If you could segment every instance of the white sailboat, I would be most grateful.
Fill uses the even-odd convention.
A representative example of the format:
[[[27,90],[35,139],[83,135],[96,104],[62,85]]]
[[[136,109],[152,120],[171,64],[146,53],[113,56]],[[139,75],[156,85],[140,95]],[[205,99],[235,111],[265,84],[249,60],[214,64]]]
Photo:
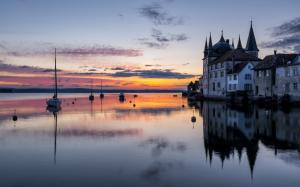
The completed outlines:
[[[57,75],[56,60],[56,48],[55,50],[55,68],[54,72],[55,80],[55,91],[53,97],[51,99],[47,100],[47,107],[49,107],[59,109],[61,108],[61,102],[58,97],[57,84]]]

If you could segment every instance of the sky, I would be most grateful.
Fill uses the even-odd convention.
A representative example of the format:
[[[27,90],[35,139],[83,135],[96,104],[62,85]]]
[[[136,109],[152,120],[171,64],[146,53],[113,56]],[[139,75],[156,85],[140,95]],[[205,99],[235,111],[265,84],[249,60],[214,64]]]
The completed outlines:
[[[202,64],[204,41],[211,31],[214,44],[218,41],[223,29],[224,37],[237,42],[239,34],[241,37],[242,43],[245,47],[250,25],[252,19],[256,38],[260,51],[259,55],[262,59],[266,55],[272,54],[274,49],[280,52],[300,52],[300,31],[299,0],[225,0],[125,0],[50,0],[0,0],[0,87],[17,87],[24,88],[49,87],[53,86],[54,48],[57,48],[57,62],[59,78],[59,87],[90,87],[92,83],[96,89],[102,83],[104,88],[109,89],[183,89],[191,80],[195,80],[202,72]]]

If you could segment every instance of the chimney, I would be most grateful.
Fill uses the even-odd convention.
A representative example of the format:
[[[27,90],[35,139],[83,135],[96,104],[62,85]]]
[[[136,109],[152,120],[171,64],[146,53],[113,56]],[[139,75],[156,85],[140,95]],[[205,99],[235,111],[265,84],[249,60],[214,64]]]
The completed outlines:
[[[274,54],[276,57],[277,53],[277,50],[274,50]]]

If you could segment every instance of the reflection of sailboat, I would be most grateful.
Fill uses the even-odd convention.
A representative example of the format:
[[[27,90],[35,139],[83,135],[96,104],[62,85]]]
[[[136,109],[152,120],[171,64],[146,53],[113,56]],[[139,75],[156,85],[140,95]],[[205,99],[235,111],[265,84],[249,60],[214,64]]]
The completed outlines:
[[[55,81],[55,90],[53,98],[52,98],[48,100],[47,101],[47,107],[54,107],[60,109],[61,107],[61,102],[58,98],[57,83],[57,76],[56,61],[56,48],[55,51],[55,67],[54,71]]]
[[[94,100],[93,89],[93,80],[91,83],[91,94],[89,96],[89,100],[92,101]]]
[[[59,111],[59,109],[55,107],[48,107],[47,109],[48,111],[53,113],[55,123],[54,124],[54,164],[56,164],[56,160],[57,144],[57,115]]]
[[[104,98],[104,94],[102,88],[102,79],[101,82],[101,86],[100,95],[100,99],[103,99]]]

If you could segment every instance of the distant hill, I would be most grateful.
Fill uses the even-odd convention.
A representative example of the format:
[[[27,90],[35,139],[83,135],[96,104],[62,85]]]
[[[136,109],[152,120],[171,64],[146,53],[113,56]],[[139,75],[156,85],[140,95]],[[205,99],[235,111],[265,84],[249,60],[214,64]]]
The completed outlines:
[[[104,93],[118,93],[122,92],[127,93],[173,93],[182,92],[182,90],[170,90],[154,89],[150,89],[132,90],[112,89],[103,90]],[[43,88],[0,88],[0,93],[52,93],[53,91],[53,89]],[[91,90],[87,88],[62,88],[58,90],[58,92],[63,93],[87,93],[91,92]],[[101,91],[98,89],[94,89],[93,92],[96,93]]]

